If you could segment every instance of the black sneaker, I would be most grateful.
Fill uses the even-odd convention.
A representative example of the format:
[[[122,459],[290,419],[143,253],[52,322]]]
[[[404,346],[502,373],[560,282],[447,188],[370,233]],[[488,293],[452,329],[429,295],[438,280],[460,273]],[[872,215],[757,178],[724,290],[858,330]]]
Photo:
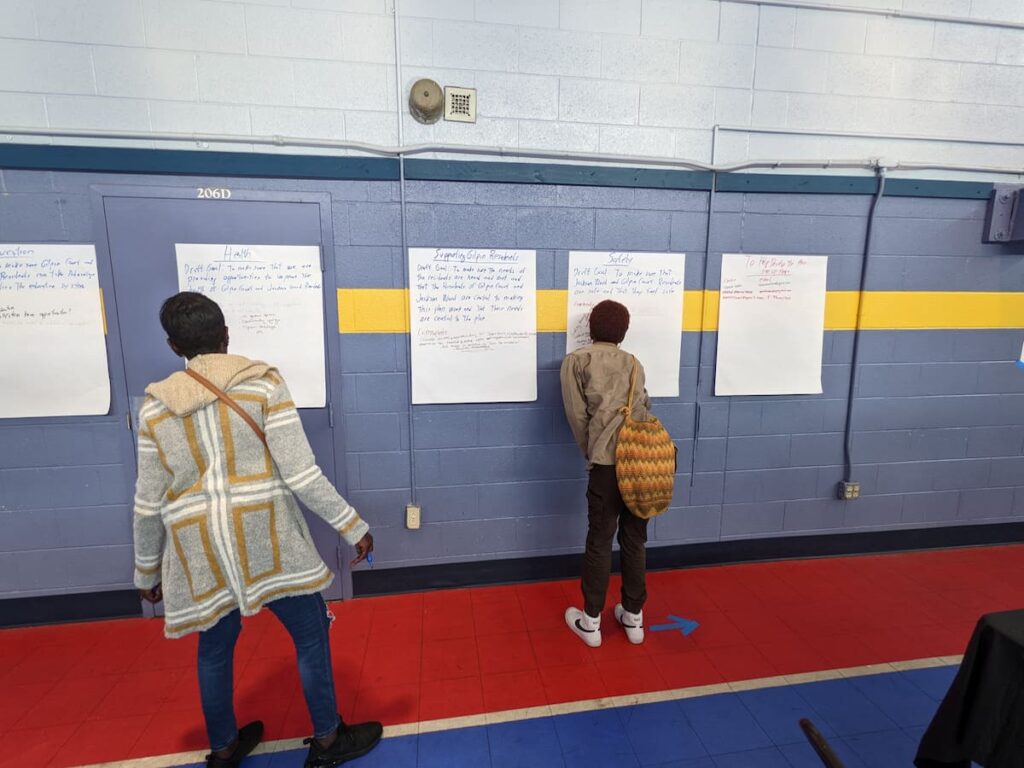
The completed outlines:
[[[238,734],[238,739],[234,750],[229,758],[221,758],[212,753],[206,757],[206,768],[235,768],[240,765],[243,759],[250,754],[261,741],[265,727],[261,721],[255,721],[242,727]]]
[[[371,722],[353,725],[346,725],[342,722],[339,726],[337,738],[327,749],[321,748],[313,738],[305,739],[303,743],[310,747],[305,763],[305,768],[331,768],[366,755],[381,741],[384,726],[378,722]]]

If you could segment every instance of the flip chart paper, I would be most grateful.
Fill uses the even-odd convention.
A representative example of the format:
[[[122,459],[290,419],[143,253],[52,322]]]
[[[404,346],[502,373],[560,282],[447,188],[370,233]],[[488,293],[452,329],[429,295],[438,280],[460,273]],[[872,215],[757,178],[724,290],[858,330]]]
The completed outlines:
[[[722,263],[715,395],[751,395],[818,394],[822,392],[821,373],[826,287],[827,256],[789,256],[741,254],[724,254]]]
[[[571,251],[569,257],[567,353],[591,343],[589,332],[589,313],[594,305],[605,299],[612,299],[625,305],[631,314],[630,327],[621,346],[640,360],[646,372],[648,393],[655,397],[675,397],[679,395],[680,361],[685,253],[605,252]]]
[[[415,248],[409,250],[412,363],[412,403],[417,404],[534,401],[537,397],[536,290],[536,253],[526,250]]]
[[[108,413],[110,406],[110,385],[95,248],[91,245],[45,244],[0,244],[0,347],[6,360],[0,367],[0,418],[96,415]]]
[[[285,379],[297,408],[325,407],[326,401],[323,289],[319,246],[230,244],[176,244],[179,288],[201,293],[216,301],[224,313],[229,330],[231,352],[263,361],[278,368]]]

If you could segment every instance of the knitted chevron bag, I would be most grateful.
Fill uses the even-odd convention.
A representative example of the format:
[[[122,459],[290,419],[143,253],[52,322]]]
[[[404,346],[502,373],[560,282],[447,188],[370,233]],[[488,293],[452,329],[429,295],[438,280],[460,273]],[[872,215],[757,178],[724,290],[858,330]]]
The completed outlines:
[[[677,448],[667,431],[658,419],[651,415],[644,421],[637,421],[632,418],[632,409],[635,391],[638,363],[635,356],[627,405],[620,410],[625,419],[619,430],[616,451],[616,470],[618,486],[623,500],[632,513],[639,518],[646,519],[659,515],[668,508],[672,500],[677,459]]]

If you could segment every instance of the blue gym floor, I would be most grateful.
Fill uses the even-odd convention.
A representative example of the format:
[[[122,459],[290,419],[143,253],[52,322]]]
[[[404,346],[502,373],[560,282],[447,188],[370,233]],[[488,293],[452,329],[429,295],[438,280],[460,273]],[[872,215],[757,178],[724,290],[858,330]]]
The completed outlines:
[[[545,768],[628,768],[632,766],[671,768],[819,768],[823,765],[807,742],[797,723],[802,717],[811,719],[848,768],[907,768],[912,765],[917,743],[955,675],[955,666],[838,679],[532,719],[385,739],[373,753],[352,764],[365,768]],[[253,756],[244,764],[248,768],[290,768],[303,765],[305,749]]]

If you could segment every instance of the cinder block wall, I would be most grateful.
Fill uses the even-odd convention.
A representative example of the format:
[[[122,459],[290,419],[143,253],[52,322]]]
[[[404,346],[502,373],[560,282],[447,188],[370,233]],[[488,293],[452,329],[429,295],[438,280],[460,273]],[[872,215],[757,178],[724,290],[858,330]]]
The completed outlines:
[[[31,127],[113,129],[126,131],[273,135],[397,144],[400,112],[406,143],[431,142],[665,156],[711,161],[713,125],[914,135],[939,141],[722,132],[713,154],[718,162],[746,159],[884,157],[1020,167],[1022,147],[942,140],[1019,141],[1024,110],[1024,29],[831,11],[748,5],[712,0],[4,0],[0,44],[0,123]],[[425,127],[411,120],[404,105],[410,86],[419,77],[479,90],[479,118],[475,125],[445,123]],[[831,5],[961,17],[983,22],[1024,22],[1024,6],[1012,0],[827,0]],[[393,11],[398,6],[402,61],[396,61]]]
[[[1013,365],[1020,351],[1020,330],[933,329],[923,317],[920,329],[864,332],[853,444],[863,499],[847,505],[831,499],[841,474],[843,429],[852,342],[850,331],[827,331],[821,397],[713,398],[715,333],[684,332],[680,398],[656,400],[655,410],[679,441],[682,459],[675,507],[652,525],[652,546],[800,534],[1003,521],[1024,518],[1024,374]],[[579,551],[585,527],[584,468],[562,417],[557,370],[564,351],[564,333],[538,334],[539,394],[537,403],[415,407],[410,438],[405,333],[343,333],[328,339],[340,346],[343,395],[337,427],[345,438],[343,491],[376,528],[379,568]],[[718,193],[715,198],[706,286],[704,257],[708,210],[707,192],[531,184],[408,182],[406,192],[409,245],[536,248],[538,290],[565,290],[569,249],[634,249],[686,253],[686,289],[716,290],[722,251],[804,253],[829,255],[829,291],[857,290],[869,198],[855,195]],[[9,597],[119,589],[131,585],[130,510],[132,466],[123,457],[129,434],[120,416],[0,424],[0,596]],[[983,291],[992,303],[1024,286],[1024,263],[1019,249],[980,244],[985,202],[976,200],[885,197],[881,205],[867,286],[871,291],[945,292]],[[339,288],[399,290],[405,286],[398,184],[393,182],[345,182],[232,179],[234,187],[330,192]],[[92,242],[97,238],[88,197],[89,184],[208,186],[217,179],[4,171],[0,175],[0,230],[4,241]],[[404,506],[413,495],[410,457],[415,459],[415,496],[423,506],[423,530],[404,530]],[[114,398],[124,398],[123,382],[113,381]]]

